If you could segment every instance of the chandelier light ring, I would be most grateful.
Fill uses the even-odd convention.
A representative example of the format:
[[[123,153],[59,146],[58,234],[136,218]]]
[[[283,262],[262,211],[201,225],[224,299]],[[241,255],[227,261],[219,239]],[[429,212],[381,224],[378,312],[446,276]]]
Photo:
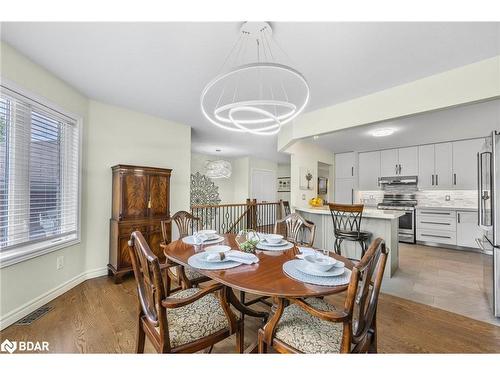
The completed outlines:
[[[279,107],[283,107],[289,109],[289,111],[276,117],[282,122],[287,118],[294,115],[297,108],[295,104],[283,101],[263,100],[250,100],[244,101],[231,103],[221,106],[215,109],[214,113],[214,117],[219,121],[226,123],[233,123],[229,116],[225,117],[220,115],[225,111],[228,111],[234,108],[247,107],[252,107],[256,108],[266,106]],[[241,124],[262,124],[276,121],[270,118],[258,118],[260,119],[245,120],[245,118],[237,121]]]
[[[310,95],[310,91],[308,83],[302,74],[296,70],[286,65],[275,63],[259,62],[240,66],[218,76],[208,83],[201,94],[200,102],[203,115],[213,124],[224,129],[239,132],[252,132],[243,129],[235,124],[235,120],[231,120],[221,115],[223,111],[229,109],[240,108],[244,102],[253,102],[248,104],[255,106],[259,100],[262,104],[259,106],[266,106],[285,107],[291,110],[276,117],[280,123],[280,126],[289,122],[296,118],[305,108],[308,103]],[[224,83],[223,81],[234,77],[235,75],[252,70],[271,70],[288,73],[305,91],[305,96],[299,105],[281,100],[269,99],[258,99],[224,104],[219,107],[218,103],[212,111],[206,109],[206,98],[218,83]],[[245,124],[260,124],[269,123],[275,120],[267,115],[261,112],[254,111],[253,113],[264,114],[266,118],[246,119],[236,120],[240,125]],[[233,126],[227,125],[231,122]]]
[[[277,117],[268,111],[255,107],[238,107],[232,108],[229,112],[229,117],[234,125],[243,130],[251,134],[260,135],[273,135],[279,132],[281,127],[281,123]],[[241,124],[240,121],[236,120],[233,115],[239,112],[251,112],[266,116],[272,121],[274,121],[275,124],[255,129],[253,128],[248,128]]]

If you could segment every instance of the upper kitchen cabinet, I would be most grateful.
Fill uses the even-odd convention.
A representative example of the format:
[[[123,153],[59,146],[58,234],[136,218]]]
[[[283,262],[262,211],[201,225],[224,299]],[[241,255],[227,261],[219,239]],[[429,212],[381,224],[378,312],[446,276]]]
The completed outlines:
[[[381,151],[376,151],[370,152],[359,153],[359,190],[375,190],[379,189],[378,183],[378,179],[381,175]]]
[[[475,139],[453,142],[452,149],[453,170],[452,181],[452,185],[454,189],[469,190],[477,189],[477,153],[481,148],[484,141],[483,137],[478,139]]]
[[[407,147],[405,148],[384,150],[380,152],[381,168],[381,176],[402,176],[417,175],[418,171],[418,147]]]
[[[335,179],[342,178],[354,178],[355,157],[354,152],[335,154]]]
[[[408,147],[404,148],[398,148],[398,163],[399,167],[398,171],[398,175],[407,176],[413,176],[418,174],[418,147]]]
[[[450,141],[446,143],[419,146],[418,157],[418,185],[420,189],[451,189],[452,175],[451,171],[452,167],[452,145]]]

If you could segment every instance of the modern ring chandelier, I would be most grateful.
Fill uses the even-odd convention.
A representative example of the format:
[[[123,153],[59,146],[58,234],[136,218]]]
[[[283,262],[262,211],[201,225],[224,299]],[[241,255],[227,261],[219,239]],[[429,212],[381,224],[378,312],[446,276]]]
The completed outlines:
[[[305,108],[309,99],[309,86],[303,75],[298,71],[283,63],[290,58],[273,38],[271,26],[265,22],[245,22],[241,28],[239,37],[228,54],[221,69],[221,73],[206,85],[201,95],[201,109],[204,116],[213,124],[223,129],[259,135],[273,135],[278,133],[283,125],[295,119]]]

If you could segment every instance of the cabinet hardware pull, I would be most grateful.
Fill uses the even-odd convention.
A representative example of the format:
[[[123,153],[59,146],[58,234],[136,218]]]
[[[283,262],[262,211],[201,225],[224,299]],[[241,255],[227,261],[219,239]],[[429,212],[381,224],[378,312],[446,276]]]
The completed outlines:
[[[445,223],[437,222],[421,221],[421,223],[430,224],[445,225],[451,225],[451,223]]]
[[[397,176],[398,172],[398,166],[396,163],[395,168],[395,173]]]
[[[151,197],[148,201],[148,202],[147,206],[149,210],[151,207]]]
[[[456,173],[454,173],[454,185],[456,185],[457,184]]]
[[[354,168],[352,165],[351,170],[351,176],[354,176]]]
[[[451,215],[451,213],[447,212],[427,212],[423,211],[419,214],[428,214],[432,215],[436,214],[437,215]]]
[[[460,213],[457,213],[457,220],[459,224],[460,222]]]
[[[431,175],[432,185],[434,185],[434,174]]]
[[[447,236],[436,235],[426,234],[421,234],[421,236],[432,237],[440,238],[444,238],[451,239],[451,237]]]
[[[438,185],[438,176],[436,173],[436,185]]]
[[[399,175],[401,175],[401,171],[402,169],[401,164],[399,164]]]

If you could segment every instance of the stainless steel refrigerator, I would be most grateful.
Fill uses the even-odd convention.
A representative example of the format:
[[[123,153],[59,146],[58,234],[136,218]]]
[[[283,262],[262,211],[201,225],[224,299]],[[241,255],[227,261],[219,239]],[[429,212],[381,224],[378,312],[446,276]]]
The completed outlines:
[[[485,143],[477,156],[478,168],[478,224],[481,229],[482,237],[476,240],[478,244],[482,249],[484,254],[484,290],[491,305],[493,312],[496,317],[500,317],[500,190],[500,133],[495,131],[486,139]]]

